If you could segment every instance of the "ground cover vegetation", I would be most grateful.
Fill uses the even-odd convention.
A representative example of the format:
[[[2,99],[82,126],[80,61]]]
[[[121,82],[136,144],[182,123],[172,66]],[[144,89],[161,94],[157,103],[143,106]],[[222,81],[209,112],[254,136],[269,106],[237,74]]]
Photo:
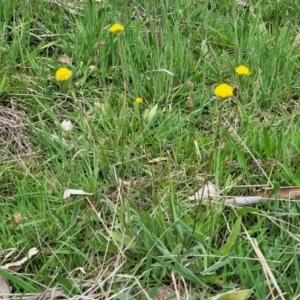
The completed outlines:
[[[277,192],[281,186],[299,186],[300,162],[299,108],[300,66],[299,36],[300,4],[291,0],[266,1],[206,0],[69,1],[53,0],[1,0],[0,11],[0,266],[18,261],[34,248],[34,254],[17,268],[0,268],[0,278],[8,280],[12,294],[9,299],[32,299],[37,296],[61,299],[298,299],[300,294],[299,237],[299,204],[297,199],[276,197],[245,207],[225,204],[228,197],[263,194],[262,187]],[[222,191],[219,197],[204,202],[190,197],[209,181]],[[87,195],[74,195],[69,189],[83,190]]]

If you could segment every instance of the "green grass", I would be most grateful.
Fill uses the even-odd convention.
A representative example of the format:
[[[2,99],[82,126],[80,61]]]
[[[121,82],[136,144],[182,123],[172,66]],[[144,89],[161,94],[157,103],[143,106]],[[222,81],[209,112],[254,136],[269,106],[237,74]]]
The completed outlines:
[[[8,262],[3,258],[13,247],[15,251],[7,261],[18,261],[33,247],[39,248],[39,253],[27,261],[18,272],[1,270],[0,275],[9,278],[13,293],[30,297],[30,293],[54,292],[51,288],[60,287],[65,294],[65,300],[80,294],[95,299],[178,299],[232,299],[223,293],[239,290],[246,291],[234,299],[298,299],[300,294],[299,227],[299,203],[288,198],[262,202],[253,207],[231,208],[224,205],[225,196],[253,194],[261,185],[286,186],[293,185],[300,186],[300,139],[299,130],[300,44],[293,43],[299,30],[300,6],[294,1],[248,1],[244,7],[234,0],[202,1],[148,1],[78,1],[0,0],[0,153],[0,266]],[[201,187],[200,177],[210,181],[226,191],[219,204],[200,205],[187,199]],[[224,81],[234,87],[234,97],[222,101],[213,96],[214,87]],[[55,82],[55,71],[62,66],[71,68],[73,75],[68,83]],[[93,196],[73,196],[63,200],[63,193],[67,188],[89,191]],[[252,238],[256,243],[276,280],[271,282],[257,253]],[[248,66],[251,72],[249,76],[239,78],[234,69],[241,64]],[[75,128],[69,133],[61,131],[60,124],[64,119],[71,120]],[[126,29],[118,34],[109,33],[112,23],[122,23]],[[63,53],[73,61],[71,65],[59,61]],[[169,298],[163,290],[163,285],[170,288]],[[141,105],[135,103],[136,97],[144,98]],[[21,213],[22,220],[14,219],[15,213]],[[280,289],[283,296],[275,289],[274,281]]]

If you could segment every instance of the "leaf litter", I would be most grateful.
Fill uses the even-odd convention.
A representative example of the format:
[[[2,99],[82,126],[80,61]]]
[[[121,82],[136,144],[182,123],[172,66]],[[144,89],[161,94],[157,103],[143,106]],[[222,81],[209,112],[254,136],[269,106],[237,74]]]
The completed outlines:
[[[29,250],[26,257],[25,257],[20,260],[14,262],[3,264],[5,265],[0,266],[0,269],[4,270],[19,271],[24,263],[32,257],[36,255],[39,251],[38,249],[34,247]],[[10,299],[11,291],[12,290],[9,282],[5,277],[1,276],[0,277],[0,299]],[[4,257],[4,261],[6,259],[15,252],[15,249],[13,249]]]
[[[296,186],[288,186],[286,187],[280,187],[276,193],[271,190],[261,190],[251,195],[235,196],[226,196],[225,202],[224,200],[225,205],[235,205],[242,206],[253,205],[263,200],[274,200],[279,198],[283,198],[288,199],[296,198],[300,199],[300,188]],[[209,201],[218,202],[222,197],[221,195],[223,190],[219,190],[212,182],[208,181],[205,185],[200,188],[193,196],[188,197],[189,200],[194,201],[202,201],[204,205]]]
[[[10,155],[15,155],[23,157],[31,154],[32,150],[31,148],[32,146],[24,132],[25,130],[25,121],[28,117],[24,111],[18,110],[11,104],[7,106],[0,106],[0,150],[2,158],[2,161],[10,159]]]
[[[11,287],[8,280],[5,278],[1,276],[0,277],[0,299],[4,299],[3,300],[9,299],[9,295],[11,292]]]
[[[72,195],[92,195],[92,193],[89,193],[82,190],[74,189],[66,189],[63,194],[63,199],[69,198]]]
[[[27,256],[18,261],[10,263],[8,263],[2,266],[0,266],[1,269],[7,270],[11,270],[16,271],[20,270],[23,264],[29,259],[38,253],[39,251],[36,247],[32,248],[28,251]]]

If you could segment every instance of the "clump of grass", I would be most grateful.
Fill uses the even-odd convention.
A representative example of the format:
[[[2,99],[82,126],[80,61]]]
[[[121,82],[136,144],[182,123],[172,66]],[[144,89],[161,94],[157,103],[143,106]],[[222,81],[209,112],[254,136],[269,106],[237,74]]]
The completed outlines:
[[[200,187],[199,176],[224,190],[224,196],[255,192],[261,186],[299,185],[299,128],[297,96],[300,81],[297,69],[299,63],[298,46],[294,41],[299,21],[294,2],[288,1],[278,4],[263,0],[260,5],[231,1],[207,1],[195,3],[178,0],[161,3],[143,0],[136,3],[117,1],[111,3],[92,1],[87,3],[63,2],[43,2],[29,6],[27,1],[3,1],[0,12],[1,34],[0,48],[1,54],[0,69],[7,79],[0,86],[0,149],[4,163],[0,166],[1,252],[14,247],[20,255],[35,246],[41,251],[24,265],[18,274],[0,273],[9,278],[14,293],[29,296],[56,291],[55,297],[71,298],[81,295],[95,299],[154,299],[164,294],[174,298],[203,299],[222,297],[234,290],[239,290],[241,299],[293,298],[299,296],[297,247],[299,226],[298,202],[279,199],[244,208],[230,208],[220,203],[203,204],[186,200]],[[63,199],[63,193],[66,188],[90,191],[92,196]],[[67,70],[71,72],[56,74],[57,69],[66,66],[58,58],[68,55]],[[73,125],[65,132],[61,126],[63,120],[69,120]],[[14,106],[5,106],[11,100]]]

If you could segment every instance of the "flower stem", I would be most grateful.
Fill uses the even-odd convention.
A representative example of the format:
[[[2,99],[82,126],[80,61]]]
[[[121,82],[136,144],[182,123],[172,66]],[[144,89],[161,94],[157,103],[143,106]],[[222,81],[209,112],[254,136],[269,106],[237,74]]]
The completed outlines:
[[[196,209],[196,212],[192,230],[188,240],[187,239],[186,248],[187,249],[189,248],[192,241],[192,238],[194,233],[196,229],[196,224],[198,223],[202,202],[202,201],[204,194],[205,187],[208,183],[208,176],[211,166],[213,158],[213,155],[218,144],[220,139],[219,140],[220,133],[223,105],[224,107],[224,102],[222,102],[220,108],[218,112],[218,118],[217,129],[216,133],[213,147],[209,155],[208,161],[205,167],[204,173],[205,175],[202,191],[198,205]],[[212,220],[212,224],[213,222],[213,218],[211,202],[209,200],[209,207],[211,214]],[[212,226],[210,230],[213,230]]]
[[[140,104],[138,108],[139,110],[139,114],[141,126],[142,132],[142,136],[143,142],[145,149],[146,158],[149,163],[149,158],[150,158],[148,153],[145,136],[144,135],[145,131],[142,113],[141,111]],[[156,192],[155,185],[155,176],[154,171],[150,162],[149,165],[151,174],[152,184],[152,200],[154,205],[156,205],[156,195],[155,190]]]
[[[125,159],[125,127],[126,115],[127,101],[126,96],[127,98],[127,83],[125,71],[125,65],[123,57],[121,40],[120,39],[119,34],[117,35],[118,51],[121,63],[122,73],[123,78],[124,94],[123,104],[122,115],[122,125],[121,142],[122,154],[121,175],[122,179],[124,177]]]

